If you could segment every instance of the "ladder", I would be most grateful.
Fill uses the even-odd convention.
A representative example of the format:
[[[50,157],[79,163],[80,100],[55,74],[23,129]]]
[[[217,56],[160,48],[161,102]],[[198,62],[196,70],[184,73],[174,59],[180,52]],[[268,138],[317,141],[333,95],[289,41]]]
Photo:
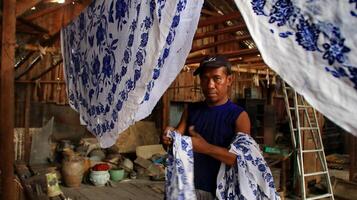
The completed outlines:
[[[301,190],[301,199],[306,200],[324,199],[325,198],[334,199],[331,182],[329,174],[323,145],[322,141],[321,134],[315,109],[307,103],[305,99],[283,81],[282,85],[287,114],[289,118],[289,122],[293,146],[296,153],[297,170],[300,178]],[[312,176],[322,176],[325,178],[327,190],[327,193],[323,194],[316,195],[310,196],[312,195],[307,196],[305,185],[305,181],[306,177],[310,177]],[[304,167],[304,156],[307,154],[313,154],[318,156],[321,165],[322,171],[312,172],[306,173]],[[312,149],[304,149],[303,138],[310,136],[312,139],[314,146]],[[289,93],[293,98],[293,103],[289,103]]]

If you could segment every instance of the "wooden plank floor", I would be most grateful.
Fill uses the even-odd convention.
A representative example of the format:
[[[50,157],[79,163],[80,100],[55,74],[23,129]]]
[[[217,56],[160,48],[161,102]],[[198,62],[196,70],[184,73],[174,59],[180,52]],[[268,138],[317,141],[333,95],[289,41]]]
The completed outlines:
[[[164,182],[153,181],[137,179],[135,180],[125,180],[118,183],[115,183],[110,186],[100,187],[92,186],[94,185],[83,184],[78,188],[61,187],[62,190],[65,196],[70,198],[73,200],[143,200],[156,200],[164,198]]]

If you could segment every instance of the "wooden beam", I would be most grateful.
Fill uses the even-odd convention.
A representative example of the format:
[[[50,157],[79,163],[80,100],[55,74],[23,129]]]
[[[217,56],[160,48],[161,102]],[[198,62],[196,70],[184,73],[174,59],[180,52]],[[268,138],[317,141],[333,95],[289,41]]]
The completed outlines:
[[[234,51],[226,52],[220,52],[217,54],[222,55],[228,58],[238,57],[246,55],[254,54],[258,54],[259,52],[259,50],[255,48],[253,49],[242,49]],[[198,63],[207,55],[201,55],[203,56],[198,56],[194,58],[186,60],[186,64]]]
[[[44,46],[46,47],[42,47],[39,45],[31,44],[27,44],[23,46],[18,47],[20,48],[30,52],[39,51],[44,54],[47,53],[59,53],[61,52],[60,48],[54,47],[50,47]]]
[[[203,14],[204,14],[212,16],[220,16],[222,15],[217,12],[213,11],[211,11],[206,9],[202,9],[201,12]]]
[[[67,5],[73,1],[66,1],[66,3],[61,4],[54,6],[50,7],[40,10],[39,11],[32,14],[26,17],[25,19],[31,21],[38,18],[46,15],[56,11]]]
[[[234,20],[241,19],[241,14],[238,12],[234,12],[232,13],[231,13],[220,16],[208,17],[210,18],[203,19],[199,21],[198,27],[201,27],[211,25],[217,24],[228,21],[229,20]]]
[[[16,17],[19,17],[20,16],[28,10],[35,6],[43,0],[18,0],[16,3]]]
[[[15,79],[17,80],[27,73],[29,71],[42,59],[42,55],[39,53],[35,59],[23,70],[18,72],[17,70],[15,74]]]
[[[194,40],[205,38],[228,33],[234,33],[232,32],[247,30],[247,28],[245,24],[239,24],[241,25],[236,25],[219,29],[212,31],[208,32],[196,33],[194,37]]]
[[[32,81],[34,81],[40,78],[44,75],[46,74],[54,68],[56,67],[63,62],[62,58],[61,60],[49,67],[41,72],[37,75],[31,78]]]
[[[36,31],[44,33],[47,33],[48,35],[49,31],[42,27],[32,22],[21,17],[20,17],[16,19],[19,21],[17,22],[19,22],[29,27],[30,27]]]
[[[3,7],[2,26],[7,28],[2,30],[1,56],[0,77],[0,117],[1,115],[0,124],[0,156],[1,160],[0,164],[1,178],[1,186],[0,199],[15,200],[16,194],[15,189],[14,178],[14,69],[16,37],[15,33],[16,25],[16,0],[4,0],[2,5]]]
[[[245,35],[243,36],[235,37],[223,40],[222,40],[215,42],[204,45],[196,46],[198,47],[193,47],[191,50],[191,52],[194,52],[200,50],[214,47],[225,44],[234,42],[238,42],[244,40],[251,39],[251,36],[249,35]]]

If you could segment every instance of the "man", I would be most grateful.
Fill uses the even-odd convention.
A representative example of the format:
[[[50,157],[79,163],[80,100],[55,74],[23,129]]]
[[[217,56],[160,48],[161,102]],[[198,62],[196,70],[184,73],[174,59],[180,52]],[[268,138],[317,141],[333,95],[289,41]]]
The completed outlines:
[[[236,164],[236,155],[228,151],[229,145],[239,131],[250,135],[250,121],[247,113],[240,107],[231,102],[229,98],[229,89],[233,81],[231,65],[224,57],[218,56],[212,56],[204,59],[194,73],[195,76],[199,74],[202,91],[205,97],[205,101],[190,104],[184,111],[180,121],[175,130],[182,134],[188,134],[191,136],[194,153],[194,181],[197,195],[197,199],[214,199],[216,188],[216,180],[221,162],[231,166]],[[167,145],[171,143],[170,139],[163,134],[163,143]],[[169,129],[174,129],[169,126],[165,132]]]

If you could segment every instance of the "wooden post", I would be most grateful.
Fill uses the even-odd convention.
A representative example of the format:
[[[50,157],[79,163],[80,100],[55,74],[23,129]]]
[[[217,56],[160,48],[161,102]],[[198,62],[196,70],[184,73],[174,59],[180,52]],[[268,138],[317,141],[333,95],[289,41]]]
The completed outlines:
[[[169,116],[170,106],[169,91],[167,90],[162,97],[163,108],[162,109],[162,130],[164,130],[168,125],[169,127]]]
[[[357,162],[356,160],[357,156],[356,152],[357,148],[356,149],[357,141],[356,137],[351,134],[349,134],[350,142],[349,155],[350,153],[350,173],[349,180],[352,181],[357,181],[356,178],[356,171]],[[348,134],[346,131],[345,134]]]
[[[1,160],[0,164],[1,176],[1,194],[0,199],[15,200],[14,167],[14,116],[14,81],[15,41],[16,37],[15,33],[16,25],[16,17],[15,13],[16,9],[16,0],[3,0],[3,6],[2,27],[6,27],[2,32],[1,55],[0,78],[0,117],[1,115],[0,124],[0,156]]]
[[[31,144],[31,139],[29,130],[30,124],[30,110],[31,98],[32,88],[32,84],[28,83],[26,86],[26,90],[25,105],[25,114],[24,112],[25,117],[24,124],[25,128],[24,137],[24,155],[23,159],[24,159],[26,163],[29,163],[30,158]]]

